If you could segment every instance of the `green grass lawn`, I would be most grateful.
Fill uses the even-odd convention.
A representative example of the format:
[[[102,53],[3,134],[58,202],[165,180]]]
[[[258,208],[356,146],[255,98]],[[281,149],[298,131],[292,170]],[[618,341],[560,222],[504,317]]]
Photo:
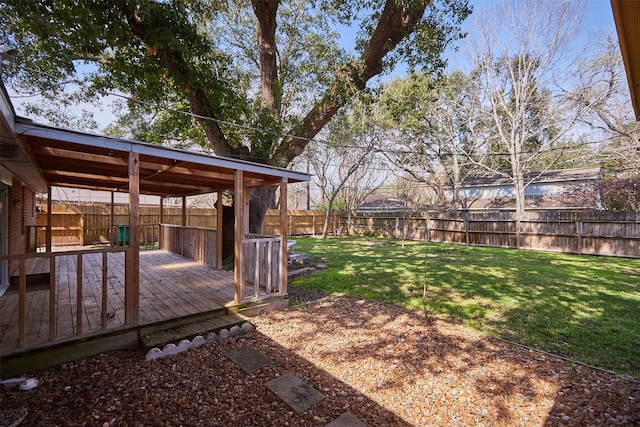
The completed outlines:
[[[325,240],[296,237],[296,251],[305,252],[327,264],[328,268],[314,275],[293,281],[294,286],[321,290],[329,294],[346,294],[400,305],[410,309],[423,310],[423,284],[426,283],[430,311],[435,315],[454,318],[488,333],[640,379],[640,260],[605,257],[579,256],[422,242],[404,242],[394,240],[363,238],[332,238]]]

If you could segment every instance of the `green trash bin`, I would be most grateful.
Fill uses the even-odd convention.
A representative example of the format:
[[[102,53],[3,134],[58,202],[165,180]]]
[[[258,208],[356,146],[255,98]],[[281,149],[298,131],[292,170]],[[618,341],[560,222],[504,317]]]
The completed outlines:
[[[120,224],[116,227],[118,227],[117,238],[117,243],[120,247],[121,246],[129,245],[130,230],[128,224]]]

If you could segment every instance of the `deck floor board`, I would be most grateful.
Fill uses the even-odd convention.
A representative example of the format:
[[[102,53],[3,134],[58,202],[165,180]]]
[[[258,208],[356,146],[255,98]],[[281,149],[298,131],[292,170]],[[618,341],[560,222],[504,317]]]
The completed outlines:
[[[140,324],[148,324],[218,309],[223,307],[233,300],[233,272],[215,270],[205,265],[166,251],[154,249],[140,252]],[[77,258],[74,254],[56,257],[56,339],[71,338],[77,332]],[[82,288],[82,334],[88,335],[101,331],[102,289],[102,253],[83,255]],[[124,324],[124,253],[109,253],[107,259],[107,287],[108,303],[107,330],[121,328]],[[49,333],[49,289],[28,291],[26,303],[28,311],[25,332],[27,346],[46,343]],[[0,352],[4,354],[16,349],[18,334],[18,294],[7,294],[0,297]],[[40,267],[46,266],[48,272],[48,258]]]

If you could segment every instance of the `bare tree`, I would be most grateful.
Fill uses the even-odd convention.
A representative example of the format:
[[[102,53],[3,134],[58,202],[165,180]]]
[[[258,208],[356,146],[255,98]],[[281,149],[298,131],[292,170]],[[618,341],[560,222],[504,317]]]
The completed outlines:
[[[378,178],[375,168],[376,148],[377,141],[369,140],[365,144],[355,146],[351,140],[349,144],[335,145],[331,144],[317,143],[311,148],[311,163],[315,184],[320,188],[325,207],[325,219],[322,233],[322,237],[327,238],[331,214],[337,209],[347,212],[351,212],[360,205],[362,200],[378,188],[384,181]]]
[[[633,111],[628,100],[630,100],[623,62],[618,43],[614,35],[608,34],[589,44],[589,50],[577,67],[576,87],[571,94],[571,101],[575,109],[580,111],[580,121],[590,129],[594,135],[604,141],[599,150],[599,160],[607,169],[624,170],[632,174],[637,173],[640,162],[640,124],[634,120]]]
[[[405,178],[430,187],[436,195],[436,204],[443,205],[448,203],[446,189],[452,187],[453,203],[457,202],[457,188],[464,176],[472,170],[464,153],[473,153],[475,144],[473,137],[474,119],[475,110],[468,107],[479,104],[474,101],[475,95],[471,89],[471,83],[466,75],[460,72],[454,72],[435,81],[426,75],[414,73],[405,78],[392,81],[385,89],[381,97],[381,103],[384,107],[388,129],[385,141],[385,155],[390,163],[402,171]]]
[[[479,26],[471,38],[475,42],[471,56],[476,60],[471,75],[480,99],[478,119],[482,121],[478,137],[483,141],[484,157],[471,152],[468,158],[487,171],[509,178],[514,186],[517,218],[522,218],[525,210],[525,189],[536,177],[525,182],[524,174],[528,172],[544,172],[552,168],[563,153],[559,147],[577,119],[576,115],[571,115],[565,103],[563,87],[569,87],[575,58],[572,54],[571,44],[576,38],[581,26],[583,3],[573,1],[561,2],[553,0],[508,0],[488,9],[476,19]]]
[[[330,215],[335,210],[337,200],[341,202],[344,210],[350,212],[357,208],[365,197],[384,183],[384,177],[380,175],[382,169],[379,163],[380,141],[378,127],[376,123],[378,109],[366,100],[360,98],[352,103],[349,108],[340,112],[329,125],[329,142],[315,142],[310,152],[310,162],[315,178],[315,182],[321,190],[323,199],[327,205],[322,237],[327,238]]]

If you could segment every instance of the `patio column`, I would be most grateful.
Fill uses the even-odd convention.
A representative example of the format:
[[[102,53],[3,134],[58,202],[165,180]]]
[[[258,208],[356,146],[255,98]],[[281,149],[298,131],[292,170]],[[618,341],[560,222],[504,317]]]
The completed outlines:
[[[114,231],[115,223],[114,225],[115,219],[115,192],[111,190],[110,197],[111,195],[110,202],[110,225],[109,232],[110,246],[115,246],[114,242],[116,242],[116,237]]]
[[[244,227],[244,175],[242,170],[236,170],[235,174],[234,197],[234,287],[234,301],[236,304],[244,299],[244,260],[243,241],[245,232]]]
[[[47,201],[47,219],[45,241],[46,239],[45,248],[45,252],[52,252],[52,187],[48,185],[47,192],[48,190]]]
[[[181,211],[182,217],[181,221],[182,223],[182,227],[185,227],[187,224],[187,203],[186,196],[183,196],[182,199],[182,213]]]
[[[287,294],[288,278],[287,276],[288,272],[287,268],[288,260],[287,235],[288,235],[287,189],[288,182],[287,178],[282,178],[282,182],[280,184],[280,236],[282,240],[280,267],[280,273],[281,283],[280,290],[283,295]]]
[[[186,199],[185,195],[182,197],[181,220],[181,225],[182,227],[180,231],[180,254],[184,256],[185,248],[185,232],[184,227],[186,227],[187,223]]]
[[[139,154],[130,150],[129,155],[128,175],[129,173],[129,225],[130,233],[129,237],[130,245],[126,253],[127,260],[125,270],[125,324],[128,326],[136,326],[139,322],[139,255],[140,233],[139,202]]]
[[[164,222],[163,209],[163,205],[164,197],[162,196],[160,197],[159,212],[159,229],[158,227],[159,233],[158,238],[159,248],[162,249],[163,247],[163,239],[162,234],[163,236],[163,231],[161,226]]]
[[[218,190],[217,194],[216,207],[216,269],[222,269],[222,262],[223,240],[223,213],[222,196],[222,192]]]

